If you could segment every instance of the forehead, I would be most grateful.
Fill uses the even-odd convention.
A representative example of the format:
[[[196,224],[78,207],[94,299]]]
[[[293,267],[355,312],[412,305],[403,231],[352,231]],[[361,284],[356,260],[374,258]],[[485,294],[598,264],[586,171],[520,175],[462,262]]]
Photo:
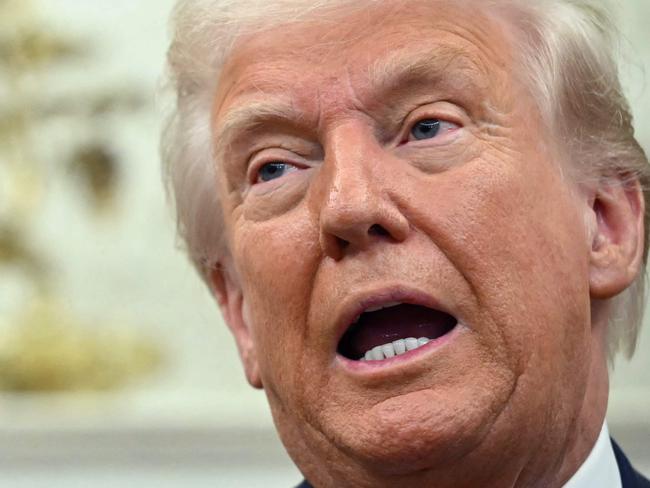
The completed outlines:
[[[242,37],[235,46],[222,71],[214,106],[216,120],[223,120],[233,106],[249,101],[252,111],[264,112],[265,103],[274,100],[286,106],[336,109],[356,103],[367,107],[375,103],[384,104],[390,102],[384,97],[395,82],[427,82],[480,96],[481,91],[492,92],[492,85],[503,84],[510,75],[511,57],[511,43],[503,21],[480,7],[485,3],[469,0],[431,0],[419,3],[396,1],[366,2],[315,12],[299,21],[259,30]]]

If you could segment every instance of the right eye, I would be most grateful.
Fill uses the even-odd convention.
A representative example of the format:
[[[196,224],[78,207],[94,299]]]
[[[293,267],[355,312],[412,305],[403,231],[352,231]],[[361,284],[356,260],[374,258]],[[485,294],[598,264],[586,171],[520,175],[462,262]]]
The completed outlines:
[[[439,133],[440,129],[441,121],[437,119],[426,119],[417,122],[411,129],[410,134],[412,136],[417,140],[420,140],[433,138]]]
[[[460,126],[452,122],[434,118],[427,118],[417,121],[411,128],[409,136],[409,140],[418,141],[430,139],[434,139],[447,133],[452,132],[460,128]]]
[[[271,181],[271,180],[279,178],[290,172],[294,171],[298,169],[297,167],[289,163],[279,162],[275,161],[264,164],[259,168],[257,176],[256,183]]]

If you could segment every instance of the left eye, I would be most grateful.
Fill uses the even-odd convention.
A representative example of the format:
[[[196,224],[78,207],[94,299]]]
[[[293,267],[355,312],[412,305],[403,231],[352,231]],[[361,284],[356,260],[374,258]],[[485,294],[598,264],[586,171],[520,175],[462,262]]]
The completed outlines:
[[[281,162],[271,162],[265,164],[259,169],[258,174],[258,181],[264,182],[279,178],[283,176],[287,173],[298,168],[290,164]]]
[[[429,139],[435,137],[440,132],[441,126],[441,121],[437,119],[425,119],[415,123],[411,129],[410,134],[414,139],[419,140]]]

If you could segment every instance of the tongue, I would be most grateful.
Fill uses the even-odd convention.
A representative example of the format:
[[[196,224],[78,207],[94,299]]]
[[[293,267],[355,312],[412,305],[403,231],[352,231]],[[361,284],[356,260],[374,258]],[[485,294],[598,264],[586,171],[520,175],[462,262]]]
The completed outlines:
[[[357,359],[373,347],[401,339],[412,337],[417,338],[424,337],[435,339],[449,332],[456,325],[456,320],[449,314],[418,305],[404,304],[376,311],[363,313],[357,323],[352,326],[343,337],[339,345],[339,353],[351,359]]]

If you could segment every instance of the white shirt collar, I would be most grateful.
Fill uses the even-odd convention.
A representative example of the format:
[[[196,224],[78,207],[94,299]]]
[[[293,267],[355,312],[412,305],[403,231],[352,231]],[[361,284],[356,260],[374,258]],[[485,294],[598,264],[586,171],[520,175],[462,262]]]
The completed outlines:
[[[622,484],[618,467],[612,446],[606,421],[603,426],[600,434],[591,452],[585,461],[574,475],[562,488],[622,488]]]

